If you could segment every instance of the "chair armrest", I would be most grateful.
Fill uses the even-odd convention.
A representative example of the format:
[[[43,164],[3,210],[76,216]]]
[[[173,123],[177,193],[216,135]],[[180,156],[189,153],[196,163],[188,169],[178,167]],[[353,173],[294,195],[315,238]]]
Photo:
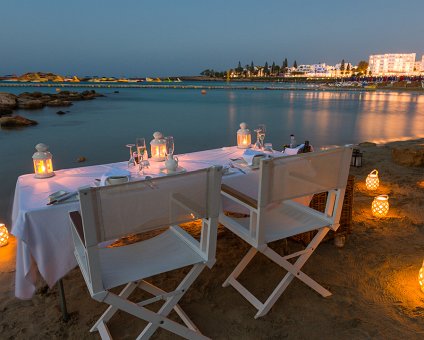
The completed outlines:
[[[171,196],[172,201],[179,205],[182,208],[190,212],[194,215],[193,218],[195,219],[199,219],[204,217],[205,213],[203,211],[205,210],[202,207],[193,201],[182,195],[178,193],[173,193]]]
[[[221,184],[221,191],[248,205],[255,209],[258,209],[258,204],[257,200],[233,188],[225,184]]]
[[[79,211],[73,211],[69,213],[70,218],[74,228],[76,230],[79,237],[83,245],[84,243],[85,245],[85,239],[84,235],[82,219],[81,215]]]

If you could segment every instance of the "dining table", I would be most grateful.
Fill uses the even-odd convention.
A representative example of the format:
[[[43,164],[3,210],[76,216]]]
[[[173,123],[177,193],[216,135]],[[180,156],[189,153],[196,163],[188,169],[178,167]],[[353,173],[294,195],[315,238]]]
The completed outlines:
[[[63,294],[62,278],[77,265],[74,255],[74,248],[69,220],[69,212],[76,211],[80,208],[77,196],[61,203],[48,205],[50,195],[58,191],[75,192],[81,187],[89,185],[98,185],[99,181],[105,174],[115,171],[129,171],[131,181],[143,180],[148,176],[155,178],[168,175],[165,168],[164,162],[155,162],[150,159],[150,166],[144,169],[144,173],[140,172],[138,166],[129,165],[128,161],[59,170],[55,171],[55,176],[43,179],[35,178],[33,174],[22,175],[17,180],[13,203],[11,232],[17,239],[15,290],[15,296],[21,299],[31,299],[36,290],[36,284],[39,274],[50,288],[59,282]],[[224,172],[222,183],[236,188],[248,196],[255,197],[257,193],[259,180],[259,172],[247,164],[243,159],[245,150],[233,146],[177,155],[179,162],[178,171],[194,171],[216,165],[224,166]],[[223,210],[237,211],[240,207],[232,206],[230,201],[222,201]],[[286,155],[281,152],[271,150],[264,153],[269,157],[278,157]]]

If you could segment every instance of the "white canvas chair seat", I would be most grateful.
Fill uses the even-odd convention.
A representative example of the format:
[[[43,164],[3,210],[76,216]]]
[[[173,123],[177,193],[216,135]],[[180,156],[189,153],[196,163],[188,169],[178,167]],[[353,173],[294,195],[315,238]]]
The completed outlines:
[[[102,275],[102,279],[105,289],[109,289],[121,285],[130,281],[135,281],[180,268],[198,263],[207,262],[207,257],[188,245],[186,239],[183,238],[181,232],[185,233],[185,230],[178,231],[173,227],[150,239],[123,247],[104,248],[99,250],[99,257]],[[186,233],[185,237],[192,237]]]
[[[240,218],[231,217],[221,213],[219,219],[222,224],[252,246],[251,248],[229,276],[222,286],[231,285],[257,309],[256,318],[267,314],[295,276],[323,296],[331,296],[330,292],[304,273],[301,269],[330,229],[335,230],[339,227],[339,222],[344,194],[347,182],[352,150],[350,146],[314,153],[301,154],[287,157],[261,160],[259,185],[256,198],[246,192],[240,182],[227,181],[220,194],[250,210],[250,217]],[[239,276],[254,257],[258,251],[288,272],[264,303],[260,301],[237,280]],[[317,234],[305,249],[285,256],[280,255],[269,247],[268,243],[294,236],[298,234],[316,230]],[[324,214],[293,200],[320,192],[329,192]]]
[[[121,310],[149,322],[136,339],[148,339],[160,327],[187,339],[206,339],[177,303],[206,266],[211,267],[215,261],[217,229],[220,202],[221,166],[206,169],[152,180],[132,182],[108,187],[84,188],[79,189],[81,212],[70,212],[71,227],[75,248],[75,255],[91,296],[96,300],[111,305],[90,330],[99,332],[102,339],[112,339],[107,323],[117,311]],[[167,292],[144,280],[155,275],[179,269],[188,266],[193,266],[175,290]],[[103,242],[141,232],[166,229],[161,233],[151,238],[118,247],[104,247]],[[177,224],[202,219],[202,227],[200,241],[196,240]],[[130,296],[137,287],[154,296],[142,301],[131,301]],[[162,307],[156,312],[144,307],[159,301],[163,301]],[[169,319],[168,315],[174,309],[185,325]],[[127,284],[118,295],[108,289]]]

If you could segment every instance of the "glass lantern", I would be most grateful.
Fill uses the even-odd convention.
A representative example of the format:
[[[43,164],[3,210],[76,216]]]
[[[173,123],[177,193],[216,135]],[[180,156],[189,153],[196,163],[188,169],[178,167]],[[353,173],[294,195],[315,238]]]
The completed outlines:
[[[388,195],[380,195],[376,197],[375,197],[372,203],[372,212],[373,216],[378,217],[384,217],[388,214],[389,208]]]
[[[151,160],[159,162],[160,161],[164,161],[166,157],[166,141],[163,136],[164,135],[160,132],[155,132],[153,135],[154,139],[150,142],[151,148]]]
[[[424,293],[424,262],[423,260],[423,264],[421,268],[420,269],[418,278],[421,291]]]
[[[361,153],[359,149],[353,149],[353,151],[351,161],[351,166],[358,167],[362,167],[362,158],[363,154]]]
[[[240,124],[240,128],[237,132],[237,147],[241,149],[245,149],[250,148],[251,142],[251,133],[249,129],[247,129],[247,124],[243,122]]]
[[[7,229],[5,225],[6,224],[0,223],[0,247],[5,246],[8,244],[9,236],[8,230]]]
[[[32,155],[34,167],[35,178],[46,178],[54,176],[56,174],[53,172],[52,159],[52,154],[48,150],[48,146],[42,143],[38,143],[35,147],[37,151]]]
[[[378,189],[379,185],[378,171],[375,169],[367,176],[366,181],[366,188],[369,190],[374,190]]]

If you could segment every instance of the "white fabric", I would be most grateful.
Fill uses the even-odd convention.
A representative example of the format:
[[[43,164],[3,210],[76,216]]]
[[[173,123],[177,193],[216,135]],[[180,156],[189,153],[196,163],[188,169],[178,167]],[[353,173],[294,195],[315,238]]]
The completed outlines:
[[[102,175],[100,182],[101,187],[102,186],[105,186],[107,181],[110,177],[125,177],[129,179],[130,179],[131,175],[129,171],[127,170],[117,168],[113,168],[113,169],[109,171]]]
[[[248,165],[252,165],[253,161],[253,158],[257,156],[265,156],[265,153],[261,151],[251,150],[252,149],[247,149],[243,154],[243,158],[246,162]]]
[[[304,144],[300,144],[300,145],[294,148],[285,148],[284,150],[284,154],[288,156],[290,155],[294,155],[298,154],[299,150],[303,148],[304,146]]]
[[[55,171],[56,176],[44,179],[35,179],[33,174],[24,175],[19,177],[16,185],[12,216],[12,228],[11,233],[17,237],[18,241],[16,271],[15,296],[24,299],[30,299],[35,291],[36,272],[37,268],[47,284],[51,287],[77,265],[73,252],[73,245],[69,222],[68,212],[79,210],[79,202],[65,202],[61,204],[47,206],[48,197],[51,193],[61,190],[72,192],[80,187],[93,184],[96,178],[100,178],[105,174],[116,169],[127,170],[127,161],[113,164],[100,165]],[[216,165],[228,166],[231,158],[241,158],[244,150],[233,147],[225,147],[219,149],[209,150],[182,155],[179,155],[179,165],[188,171],[192,171]],[[153,177],[164,176],[159,170],[163,166],[163,162],[151,162],[150,168],[146,170],[146,174]],[[248,180],[244,181],[243,187],[252,189],[258,186],[258,171],[253,171]],[[138,174],[138,167],[130,167],[131,181],[145,178]],[[223,183],[236,177],[247,176],[239,172],[223,177]],[[281,152],[273,152],[271,156],[282,156]],[[223,202],[226,209],[233,209],[228,206]],[[251,172],[247,167],[244,171]]]

